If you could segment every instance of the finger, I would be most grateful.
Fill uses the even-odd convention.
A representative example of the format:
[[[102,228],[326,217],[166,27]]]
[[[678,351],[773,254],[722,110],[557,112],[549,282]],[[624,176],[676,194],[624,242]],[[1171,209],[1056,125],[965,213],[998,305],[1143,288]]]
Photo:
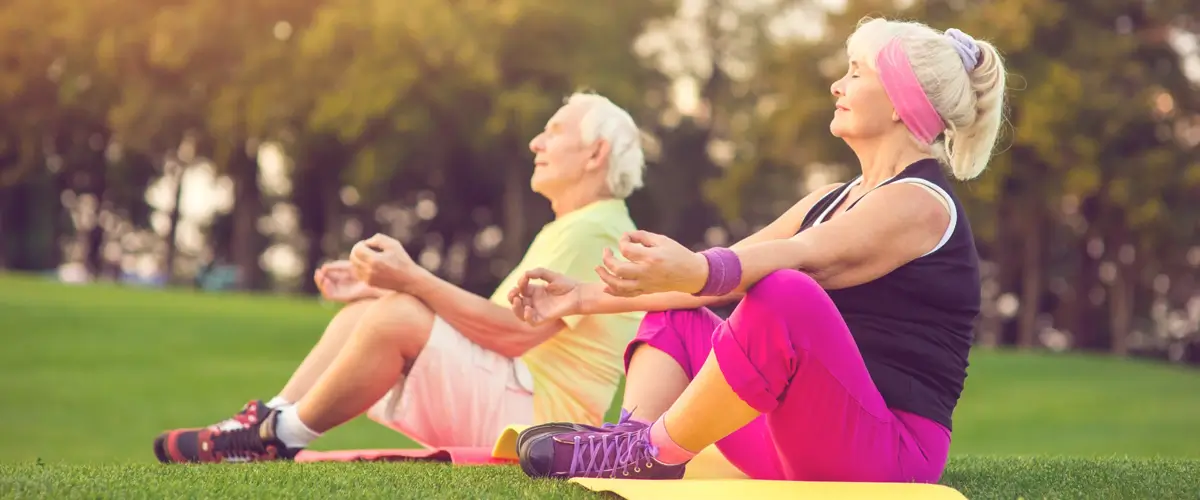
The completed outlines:
[[[523,311],[523,320],[528,323],[532,325],[536,324],[536,312],[533,307],[526,305]]]
[[[389,250],[394,250],[401,246],[397,240],[381,233],[377,233],[367,240],[366,240],[369,245],[384,251]]]
[[[622,238],[618,245],[618,249],[623,257],[627,260],[636,262],[645,261],[652,255],[650,248],[646,246],[636,242]]]
[[[524,311],[525,307],[523,299],[519,295],[512,300],[511,305],[511,311],[513,312],[514,316],[520,319],[524,320]]]
[[[526,283],[532,279],[536,279],[548,282],[551,282],[562,275],[544,268],[536,268],[526,272],[522,279]]]
[[[624,279],[610,272],[602,266],[597,266],[595,271],[599,277],[607,286],[606,291],[612,295],[623,296],[624,291],[636,288],[636,281]]]
[[[365,248],[365,241],[360,241],[353,246],[349,254],[349,260],[353,266],[357,266],[358,262],[365,256],[365,252],[370,250]]]
[[[365,281],[369,275],[370,265],[369,261],[359,260],[352,261],[352,273],[359,281]]]
[[[640,269],[634,264],[618,260],[609,248],[605,248],[602,261],[606,269],[613,275],[622,279],[635,279],[639,274]]]
[[[353,266],[348,263],[346,269],[331,269],[324,272],[323,276],[325,280],[331,282],[342,283],[353,279]]]
[[[661,242],[662,236],[645,230],[636,230],[634,231],[625,233],[622,238],[622,242],[626,241],[643,245],[649,247],[657,246]]]
[[[347,260],[337,260],[326,263],[321,268],[327,272],[349,271],[351,267],[351,263]]]

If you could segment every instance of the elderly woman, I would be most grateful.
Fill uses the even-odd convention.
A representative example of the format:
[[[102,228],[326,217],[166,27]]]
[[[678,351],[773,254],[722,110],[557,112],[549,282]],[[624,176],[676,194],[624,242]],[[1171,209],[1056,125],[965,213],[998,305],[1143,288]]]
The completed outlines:
[[[664,236],[639,231],[628,234],[620,243],[621,261],[608,252],[598,272],[605,284],[583,285],[550,271],[532,270],[509,294],[515,314],[534,324],[579,314],[649,311],[625,355],[628,380],[621,421],[599,428],[567,423],[538,425],[521,434],[518,453],[525,473],[537,477],[681,478],[688,460],[712,443],[740,470],[755,479],[830,481],[937,482],[944,469],[951,440],[952,417],[965,381],[974,320],[981,302],[978,258],[969,222],[942,169],[963,181],[978,177],[989,161],[1002,120],[1006,73],[996,48],[954,29],[942,33],[920,23],[876,19],[863,22],[847,42],[849,71],[830,88],[836,100],[830,132],[844,140],[860,159],[860,177],[813,192],[761,231],[730,247],[695,253]],[[741,298],[727,322],[703,307]]]

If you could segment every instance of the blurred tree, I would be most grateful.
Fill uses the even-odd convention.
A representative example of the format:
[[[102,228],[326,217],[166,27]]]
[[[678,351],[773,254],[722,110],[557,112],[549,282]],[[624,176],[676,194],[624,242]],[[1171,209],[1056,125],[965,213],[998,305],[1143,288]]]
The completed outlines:
[[[864,15],[914,17],[940,28],[957,27],[1000,46],[1011,71],[1009,126],[990,169],[980,179],[959,189],[971,214],[983,255],[997,264],[1001,290],[1014,292],[1020,298],[1015,341],[1022,346],[1037,345],[1049,304],[1062,303],[1069,319],[1055,326],[1070,333],[1082,347],[1108,346],[1121,353],[1132,323],[1133,287],[1148,288],[1152,261],[1141,256],[1169,243],[1185,249],[1195,244],[1196,210],[1168,213],[1165,203],[1196,192],[1195,181],[1179,182],[1195,164],[1197,140],[1186,141],[1187,133],[1195,134],[1197,90],[1182,74],[1180,54],[1167,44],[1167,33],[1185,24],[1187,8],[1180,2],[1098,2],[1084,13],[1061,2],[998,0],[979,4],[930,0],[902,9],[887,1],[850,1],[845,9],[828,15],[823,38],[793,41],[764,54],[764,74],[755,93],[762,99],[754,157],[732,169],[719,186],[731,193],[768,192],[763,183],[781,184],[775,176],[757,174],[775,164],[802,168],[816,164],[853,165],[845,147],[827,133],[830,112],[828,84],[844,71],[844,40]],[[1108,304],[1108,322],[1098,322],[1101,304]],[[751,208],[726,202],[726,210],[748,212]],[[1075,276],[1067,281],[1048,277]]]
[[[485,292],[517,261],[532,234],[528,223],[548,217],[546,204],[526,195],[531,169],[527,144],[571,90],[593,87],[638,112],[640,95],[652,75],[633,52],[633,42],[646,20],[666,12],[666,2],[629,2],[625,7],[569,5],[542,1],[446,3],[329,2],[319,11],[311,28],[299,32],[294,69],[312,97],[300,97],[308,109],[289,147],[295,157],[320,149],[319,162],[300,160],[296,166],[305,202],[298,206],[309,243],[306,274],[318,263],[376,227],[401,238],[414,256],[428,255],[423,262],[478,292]],[[498,254],[476,242],[491,225],[503,229]],[[351,191],[354,207],[348,207],[330,180],[339,177]],[[350,227],[336,213],[357,213]],[[331,237],[338,245],[321,245]]]

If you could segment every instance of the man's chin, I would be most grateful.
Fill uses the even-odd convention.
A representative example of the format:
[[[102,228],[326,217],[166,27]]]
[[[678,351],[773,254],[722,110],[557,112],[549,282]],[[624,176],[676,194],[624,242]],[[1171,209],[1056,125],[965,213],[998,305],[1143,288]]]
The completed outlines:
[[[530,182],[530,189],[535,193],[545,196],[547,195],[547,193],[552,191],[551,183],[542,180],[535,177]]]

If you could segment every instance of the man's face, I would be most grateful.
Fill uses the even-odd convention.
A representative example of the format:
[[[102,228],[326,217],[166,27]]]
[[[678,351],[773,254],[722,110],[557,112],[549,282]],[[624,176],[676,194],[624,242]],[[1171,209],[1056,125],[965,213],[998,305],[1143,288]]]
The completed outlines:
[[[538,193],[548,197],[563,192],[566,188],[583,181],[588,172],[597,168],[601,141],[597,141],[593,144],[586,144],[582,141],[580,126],[581,120],[587,108],[584,104],[574,103],[561,107],[547,123],[543,132],[536,136],[530,143],[530,149],[535,155],[534,161],[535,169],[531,179],[531,188]]]

